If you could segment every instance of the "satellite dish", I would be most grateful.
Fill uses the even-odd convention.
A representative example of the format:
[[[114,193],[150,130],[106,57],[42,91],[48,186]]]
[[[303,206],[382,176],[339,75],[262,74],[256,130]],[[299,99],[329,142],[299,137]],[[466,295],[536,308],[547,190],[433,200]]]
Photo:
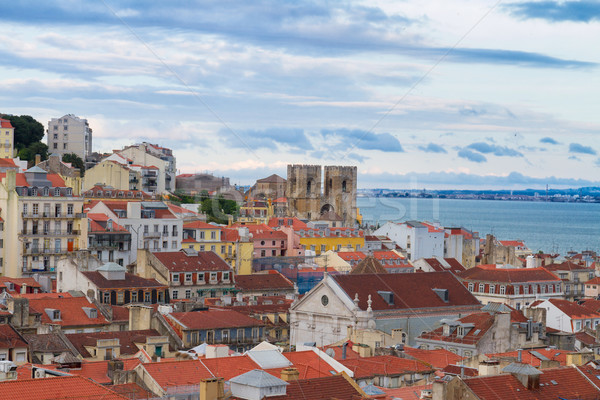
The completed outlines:
[[[335,358],[335,352],[333,348],[329,348],[326,350],[326,354],[332,358]]]

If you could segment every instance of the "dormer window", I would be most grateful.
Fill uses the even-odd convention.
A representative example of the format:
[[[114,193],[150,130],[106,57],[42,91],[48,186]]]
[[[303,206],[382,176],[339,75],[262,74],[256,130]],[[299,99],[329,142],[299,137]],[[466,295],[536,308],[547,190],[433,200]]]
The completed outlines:
[[[37,188],[33,187],[35,188],[32,188],[31,192],[32,194],[32,196],[37,196],[38,190],[37,192]]]
[[[54,196],[59,197],[60,195],[60,188],[55,188],[54,191]]]
[[[49,189],[48,187],[44,187],[43,190],[43,196],[49,196]]]
[[[457,336],[463,337],[465,333],[465,330],[463,326],[458,326],[457,329]]]
[[[52,314],[52,319],[55,320],[60,320],[61,317],[60,310],[54,310]]]
[[[450,334],[450,326],[448,325],[444,325],[443,328],[443,336],[449,336]]]
[[[72,188],[68,187],[67,189],[66,187],[66,194],[67,196],[71,196],[72,194]]]
[[[485,285],[483,284],[479,284],[479,292],[482,293],[485,291]]]

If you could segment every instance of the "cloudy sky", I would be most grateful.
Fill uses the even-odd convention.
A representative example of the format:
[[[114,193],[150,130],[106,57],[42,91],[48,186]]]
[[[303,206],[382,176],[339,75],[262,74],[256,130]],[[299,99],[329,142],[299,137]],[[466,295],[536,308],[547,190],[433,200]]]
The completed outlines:
[[[596,1],[379,0],[363,1],[241,1],[55,0],[16,0],[2,6],[0,40],[0,112],[32,115],[46,126],[48,119],[72,113],[88,119],[94,132],[94,150],[107,152],[133,142],[150,141],[174,149],[180,172],[210,172],[231,177],[232,183],[249,184],[274,172],[284,176],[287,163],[358,165],[360,187],[479,188],[573,187],[599,184],[600,74],[600,3]]]

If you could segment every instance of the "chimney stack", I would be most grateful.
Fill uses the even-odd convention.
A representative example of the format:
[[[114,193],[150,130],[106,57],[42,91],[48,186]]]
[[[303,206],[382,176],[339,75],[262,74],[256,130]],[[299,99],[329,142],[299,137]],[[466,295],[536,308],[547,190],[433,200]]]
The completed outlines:
[[[211,378],[207,379],[202,379],[200,382],[200,393],[199,400],[220,400],[224,399],[224,387],[223,378]]]
[[[41,161],[41,156],[40,154],[36,154],[35,157],[35,165],[38,165]]]
[[[290,368],[284,368],[281,372],[281,379],[287,382],[300,379],[299,378],[299,373],[298,369],[289,367]]]

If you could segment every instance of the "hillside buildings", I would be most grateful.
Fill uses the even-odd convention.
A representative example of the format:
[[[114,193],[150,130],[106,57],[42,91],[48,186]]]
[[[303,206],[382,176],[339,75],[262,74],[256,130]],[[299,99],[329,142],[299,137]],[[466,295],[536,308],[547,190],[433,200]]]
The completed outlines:
[[[87,119],[80,118],[72,114],[67,114],[62,117],[51,119],[48,123],[48,127],[46,132],[47,138],[48,149],[50,153],[56,153],[62,155],[71,153],[75,154],[85,161],[87,156],[91,155],[92,151],[92,130],[89,126]]]

